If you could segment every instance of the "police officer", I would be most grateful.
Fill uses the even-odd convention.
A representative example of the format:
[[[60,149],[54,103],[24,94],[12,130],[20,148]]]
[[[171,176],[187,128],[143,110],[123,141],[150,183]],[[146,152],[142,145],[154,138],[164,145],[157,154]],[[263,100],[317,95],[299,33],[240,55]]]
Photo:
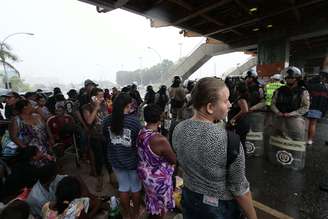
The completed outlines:
[[[171,87],[169,89],[169,94],[171,109],[172,118],[177,120],[181,119],[182,108],[185,103],[185,99],[186,93],[185,95],[185,90],[182,85],[182,81],[180,76],[174,76]]]
[[[274,122],[274,128],[270,139],[278,136],[289,141],[294,146],[290,147],[285,147],[283,143],[278,143],[273,146],[277,146],[278,150],[275,156],[278,162],[284,165],[291,165],[290,167],[294,169],[302,169],[305,164],[305,120],[303,116],[309,109],[310,103],[309,93],[304,86],[302,86],[298,83],[301,79],[301,71],[296,67],[291,66],[284,70],[285,74],[286,85],[279,88],[273,95],[271,109],[277,116]],[[294,145],[295,141],[304,143],[303,146],[299,146]]]
[[[282,81],[282,78],[280,74],[274,74],[270,79],[270,80],[264,87],[264,100],[251,107],[249,110],[250,112],[266,108],[266,111],[271,111],[270,107],[271,105],[273,95],[275,91],[279,88],[284,85]],[[263,92],[263,91],[260,87],[259,92]]]
[[[265,149],[263,150],[267,150],[267,147],[269,143],[269,138],[272,131],[273,125],[273,120],[274,114],[271,110],[271,108],[272,98],[275,91],[279,88],[284,85],[281,81],[282,81],[282,77],[281,74],[274,74],[270,79],[270,81],[266,84],[264,89],[265,91],[265,102],[262,104],[264,105],[266,109],[264,123],[264,145]]]
[[[170,111],[172,118],[169,130],[169,138],[171,143],[172,135],[173,131],[175,127],[182,119],[182,114],[183,106],[185,105],[186,101],[186,91],[183,87],[182,80],[180,76],[174,76],[171,87],[168,89],[170,101]]]
[[[271,81],[265,85],[265,102],[267,107],[270,107],[271,105],[273,95],[275,91],[279,88],[284,85],[281,81],[282,79],[280,74],[275,74],[270,78],[271,80]]]
[[[272,101],[271,110],[277,115],[284,118],[301,117],[309,110],[310,100],[308,91],[303,86],[299,86],[298,81],[301,80],[301,71],[297,67],[289,67],[285,70],[286,72],[286,76],[285,78],[286,82],[286,86],[280,87],[274,95]]]
[[[264,92],[262,87],[258,80],[258,76],[255,70],[249,70],[246,74],[245,82],[247,89],[248,95],[247,99],[248,109],[247,121],[248,119],[250,129],[248,134],[247,134],[245,143],[246,147],[246,151],[247,155],[252,156],[262,156],[264,152],[263,132],[264,130],[264,115],[263,111],[265,107]]]
[[[248,91],[249,95],[248,104],[250,108],[258,104],[264,100],[264,92],[258,80],[258,75],[255,70],[249,70],[246,74],[245,81]]]

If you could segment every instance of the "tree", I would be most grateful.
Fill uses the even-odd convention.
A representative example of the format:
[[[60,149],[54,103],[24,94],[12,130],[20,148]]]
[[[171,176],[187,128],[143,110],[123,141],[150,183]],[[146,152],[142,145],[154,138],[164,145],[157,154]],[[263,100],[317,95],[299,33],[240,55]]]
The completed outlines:
[[[13,54],[11,51],[12,49],[8,44],[4,43],[0,43],[0,58],[2,61],[6,63],[6,60],[10,60],[14,62],[18,61],[18,59],[17,55]]]
[[[4,70],[6,73],[6,69],[8,65],[9,66],[17,72],[19,76],[19,72],[7,61],[10,60],[14,62],[18,61],[18,57],[10,51],[12,50],[10,46],[7,44],[3,42],[1,43],[0,44],[0,59]],[[3,78],[4,80],[5,86],[7,89],[7,83],[5,83],[12,79],[9,79],[7,74],[5,74]]]
[[[9,82],[10,82],[12,90],[18,92],[24,92],[31,91],[32,89],[30,85],[24,82],[24,80],[23,80],[17,76],[12,76],[14,77],[11,77]]]
[[[116,74],[116,79],[117,83],[121,85],[126,85],[134,83],[132,82],[136,82],[140,85],[142,81],[143,86],[144,85],[156,83],[163,83],[161,80],[163,77],[164,81],[169,72],[169,70],[174,64],[172,61],[165,59],[162,62],[149,68],[134,70],[136,71],[118,71]]]

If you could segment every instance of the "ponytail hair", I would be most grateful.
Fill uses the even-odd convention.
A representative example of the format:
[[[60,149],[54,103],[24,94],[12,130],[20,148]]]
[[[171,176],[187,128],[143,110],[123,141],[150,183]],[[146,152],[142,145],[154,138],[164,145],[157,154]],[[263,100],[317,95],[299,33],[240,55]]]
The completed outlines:
[[[113,103],[112,120],[111,126],[110,128],[113,133],[120,136],[123,130],[124,116],[124,108],[133,101],[129,93],[122,92],[116,97]]]

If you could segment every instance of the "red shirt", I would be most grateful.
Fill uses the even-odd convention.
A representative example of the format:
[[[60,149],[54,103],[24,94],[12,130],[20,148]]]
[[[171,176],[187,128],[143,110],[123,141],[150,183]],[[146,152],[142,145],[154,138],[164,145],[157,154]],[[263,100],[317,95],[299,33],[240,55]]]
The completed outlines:
[[[73,130],[74,125],[74,121],[72,117],[68,115],[64,115],[62,116],[53,116],[49,118],[47,123],[50,130],[53,135],[56,144],[57,143],[62,143],[66,145],[68,145],[72,143],[73,142],[72,139],[73,133],[69,130]]]

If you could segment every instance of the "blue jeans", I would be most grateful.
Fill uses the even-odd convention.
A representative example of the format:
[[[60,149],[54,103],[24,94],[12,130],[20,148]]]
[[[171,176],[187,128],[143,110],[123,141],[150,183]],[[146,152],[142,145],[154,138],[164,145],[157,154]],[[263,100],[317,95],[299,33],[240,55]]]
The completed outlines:
[[[140,192],[142,188],[141,182],[139,178],[136,170],[123,170],[121,169],[113,168],[113,172],[115,173],[119,186],[118,190],[120,191],[118,192],[131,192],[133,193]]]
[[[228,200],[230,201],[220,200],[218,202],[218,207],[214,207],[210,205],[203,203],[203,199],[204,195],[194,192],[185,187],[184,186],[182,193],[182,210],[184,219],[202,219],[200,218],[209,219],[237,219],[241,218],[241,213],[240,208],[235,200]]]

